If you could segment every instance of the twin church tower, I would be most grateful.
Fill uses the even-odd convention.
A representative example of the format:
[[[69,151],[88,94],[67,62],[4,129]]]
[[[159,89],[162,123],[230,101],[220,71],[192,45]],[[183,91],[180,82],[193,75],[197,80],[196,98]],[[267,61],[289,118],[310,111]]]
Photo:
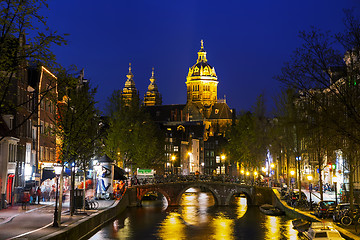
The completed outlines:
[[[160,129],[164,130],[166,142],[165,147],[166,151],[165,156],[166,160],[165,169],[165,173],[169,173],[188,174],[198,172],[205,174],[224,174],[233,171],[229,164],[229,157],[226,162],[220,160],[220,156],[224,153],[224,147],[226,143],[225,132],[226,127],[234,121],[235,117],[235,111],[229,108],[225,100],[217,98],[217,93],[218,79],[214,68],[208,63],[203,41],[201,41],[201,46],[196,63],[190,67],[186,78],[187,94],[187,100],[186,104],[182,104],[162,105],[162,99],[157,87],[153,69],[148,88],[143,101],[143,105],[151,117],[154,122],[159,124]],[[135,86],[130,64],[125,85],[121,94],[122,101],[129,106],[134,99],[139,100],[139,93]]]
[[[187,101],[186,105],[182,105],[181,114],[184,118],[179,121],[203,121],[208,129],[215,122],[219,125],[225,125],[230,122],[233,116],[232,110],[227,105],[225,100],[217,98],[217,93],[218,79],[214,68],[208,62],[203,42],[201,39],[201,47],[198,53],[198,57],[196,62],[193,66],[189,68],[188,74],[186,78],[187,94]],[[156,79],[154,75],[154,69],[152,69],[152,74],[148,88],[143,101],[143,106],[158,106],[162,105],[162,98],[160,93],[156,84]],[[134,76],[131,71],[131,64],[130,64],[126,82],[121,94],[122,99],[125,103],[130,103],[135,98],[139,98],[139,93],[135,86],[135,83],[133,79]]]

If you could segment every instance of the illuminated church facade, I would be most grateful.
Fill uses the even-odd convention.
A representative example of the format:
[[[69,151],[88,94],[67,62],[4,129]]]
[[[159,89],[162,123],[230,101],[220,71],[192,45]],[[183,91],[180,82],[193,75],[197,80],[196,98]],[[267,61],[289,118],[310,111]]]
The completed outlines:
[[[226,101],[217,97],[218,79],[214,68],[208,62],[203,42],[202,40],[196,63],[190,67],[186,78],[187,98],[187,104],[162,105],[161,95],[156,84],[155,74],[153,68],[149,86],[142,104],[155,122],[158,123],[166,136],[165,173],[189,174],[198,172],[202,174],[226,174],[234,170],[230,168],[230,159],[225,156],[224,145],[226,144],[225,131],[227,126],[231,125],[235,117],[235,111],[226,104]],[[139,96],[138,90],[136,89],[130,65],[125,84],[121,96],[125,103]]]

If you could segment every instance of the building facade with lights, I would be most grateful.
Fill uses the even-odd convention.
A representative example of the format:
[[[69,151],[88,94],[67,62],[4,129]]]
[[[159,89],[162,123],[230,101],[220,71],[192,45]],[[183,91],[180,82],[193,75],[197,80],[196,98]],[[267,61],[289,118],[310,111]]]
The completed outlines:
[[[187,100],[187,104],[161,105],[161,96],[155,83],[154,70],[152,73],[151,82],[145,95],[143,103],[147,111],[155,122],[159,124],[165,135],[166,143],[165,164],[164,168],[165,173],[188,174],[194,173],[213,174],[224,174],[229,172],[230,158],[225,158],[221,161],[219,156],[224,154],[224,144],[226,144],[225,131],[226,127],[234,121],[235,117],[235,111],[226,104],[226,100],[217,98],[218,79],[214,68],[208,63],[206,51],[202,40],[196,63],[190,67],[186,78]],[[130,91],[128,80],[129,76],[133,77],[129,69],[128,79],[125,84],[126,92],[123,89],[122,98],[131,99],[137,91],[134,84]]]
[[[2,125],[0,146],[1,150],[0,157],[0,162],[1,198],[2,204],[6,200],[8,204],[12,204],[20,200],[20,192],[16,190],[40,185],[43,164],[55,162],[55,136],[52,135],[50,130],[54,127],[55,114],[56,114],[55,102],[57,97],[57,88],[56,77],[47,69],[43,66],[27,67],[19,67],[18,73],[16,78],[12,79],[12,84],[9,91],[14,94],[9,94],[9,99],[14,105],[19,107],[15,110],[2,115],[0,123]]]

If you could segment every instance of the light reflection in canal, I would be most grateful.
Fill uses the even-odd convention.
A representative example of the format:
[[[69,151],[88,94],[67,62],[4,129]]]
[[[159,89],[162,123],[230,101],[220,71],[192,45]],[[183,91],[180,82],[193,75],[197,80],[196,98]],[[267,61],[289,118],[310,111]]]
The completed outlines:
[[[247,239],[266,239],[299,239],[296,231],[292,228],[291,219],[285,216],[278,217],[262,215],[257,207],[247,207],[247,198],[243,195],[239,196],[234,196],[232,200],[233,205],[226,207],[215,206],[215,200],[213,196],[210,192],[201,192],[200,189],[192,189],[184,193],[181,200],[180,207],[165,209],[158,205],[147,204],[146,207],[129,209],[110,225],[106,226],[90,239],[148,239],[177,240],[190,239],[194,240],[201,239]]]

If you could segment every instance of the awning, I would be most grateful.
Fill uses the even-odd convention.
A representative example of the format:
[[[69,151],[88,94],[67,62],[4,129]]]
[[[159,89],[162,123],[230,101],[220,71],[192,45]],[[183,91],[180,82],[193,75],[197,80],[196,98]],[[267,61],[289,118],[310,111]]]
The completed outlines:
[[[56,177],[55,171],[52,169],[45,169],[44,167],[42,176],[41,181],[42,182],[48,179],[54,179],[52,178]]]
[[[114,166],[114,180],[125,180],[127,179],[125,175],[126,175],[126,172],[122,169],[119,167],[115,165]]]

